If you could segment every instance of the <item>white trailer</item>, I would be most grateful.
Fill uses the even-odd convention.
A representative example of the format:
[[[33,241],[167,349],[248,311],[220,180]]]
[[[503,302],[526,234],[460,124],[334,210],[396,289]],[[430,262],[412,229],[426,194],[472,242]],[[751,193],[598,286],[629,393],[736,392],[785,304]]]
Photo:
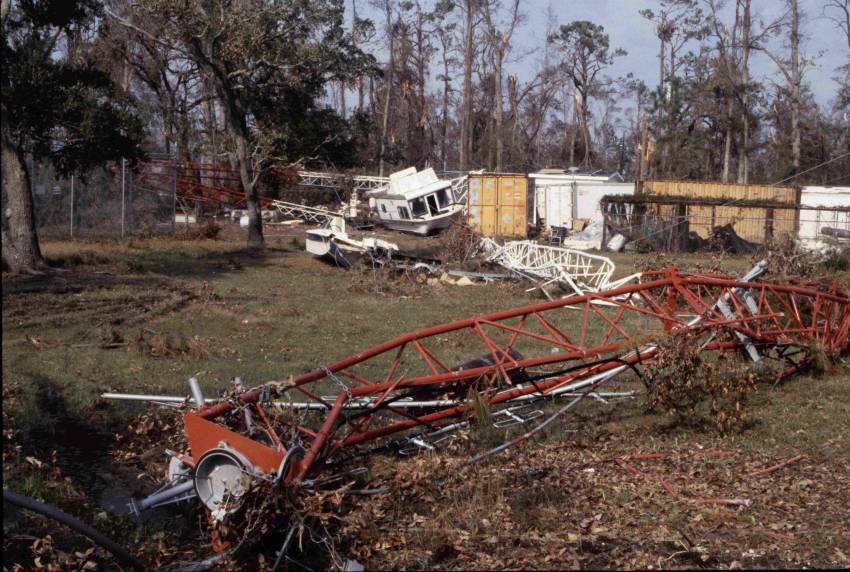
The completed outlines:
[[[533,195],[534,199],[533,218],[534,225],[541,221],[545,228],[558,227],[572,229],[574,219],[584,219],[591,223],[603,221],[599,201],[604,196],[610,194],[634,194],[634,183],[623,183],[620,174],[607,175],[585,174],[558,169],[546,169],[528,175],[533,182]]]

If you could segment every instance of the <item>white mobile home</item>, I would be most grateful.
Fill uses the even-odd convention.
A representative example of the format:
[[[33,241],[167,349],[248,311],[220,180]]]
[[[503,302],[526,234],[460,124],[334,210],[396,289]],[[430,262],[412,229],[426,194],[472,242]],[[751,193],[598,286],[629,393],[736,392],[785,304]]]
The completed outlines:
[[[571,228],[573,219],[585,219],[590,222],[603,221],[599,203],[600,198],[609,194],[634,194],[634,183],[623,183],[620,174],[607,175],[589,174],[560,169],[544,169],[528,175],[534,186],[534,195],[533,223],[541,222],[545,228],[560,227]]]

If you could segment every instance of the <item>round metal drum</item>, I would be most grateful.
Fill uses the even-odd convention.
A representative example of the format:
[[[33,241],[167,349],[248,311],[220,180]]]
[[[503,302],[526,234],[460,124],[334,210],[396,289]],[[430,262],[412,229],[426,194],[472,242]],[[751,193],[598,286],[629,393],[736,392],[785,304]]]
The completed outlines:
[[[227,514],[232,513],[239,509],[244,501],[244,497],[250,486],[251,480],[247,473],[244,461],[231,451],[219,448],[211,450],[201,457],[196,466],[194,478],[195,487],[198,497],[207,508],[214,513],[219,514],[223,513]]]

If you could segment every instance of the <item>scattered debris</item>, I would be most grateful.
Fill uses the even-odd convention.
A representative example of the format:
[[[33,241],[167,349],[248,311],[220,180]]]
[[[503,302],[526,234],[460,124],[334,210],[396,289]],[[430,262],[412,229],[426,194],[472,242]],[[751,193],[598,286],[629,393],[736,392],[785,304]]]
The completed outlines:
[[[735,355],[720,354],[714,359],[708,360],[703,356],[700,345],[705,342],[698,333],[672,335],[661,343],[652,366],[644,369],[643,381],[647,389],[646,395],[650,408],[659,408],[670,414],[676,415],[679,423],[700,424],[706,414],[722,434],[734,428],[743,428],[748,420],[746,405],[748,395],[756,389],[757,375],[742,359]]]
[[[764,476],[773,473],[790,465],[800,461],[806,458],[806,455],[802,454],[787,459],[777,464],[767,468],[757,471],[750,473],[751,476]]]
[[[298,492],[332,491],[361,470],[349,468],[362,456],[378,450],[432,450],[450,441],[451,433],[476,421],[475,411],[484,407],[491,413],[477,422],[489,422],[503,415],[522,425],[540,416],[519,406],[567,395],[573,399],[562,412],[620,374],[639,371],[661,351],[661,340],[670,335],[697,336],[701,353],[738,353],[769,366],[778,380],[812,364],[815,338],[825,355],[833,359],[850,346],[850,291],[804,281],[776,284],[758,280],[765,264],[760,264],[744,277],[679,272],[674,268],[644,273],[635,284],[449,323],[406,334],[310,372],[248,390],[239,382],[222,397],[208,404],[196,379],[189,380],[196,409],[183,415],[188,452],[172,452],[169,482],[148,504],[160,504],[199,494],[221,536],[245,529],[242,506]],[[462,347],[489,358],[454,368],[447,356]],[[553,416],[525,434],[541,431]],[[337,389],[336,395],[324,395],[330,387]],[[522,355],[514,346],[522,339]]]
[[[344,268],[350,268],[364,254],[369,253],[375,256],[392,257],[392,253],[396,253],[400,250],[396,244],[374,237],[366,237],[360,241],[351,238],[345,230],[345,222],[343,218],[337,217],[330,221],[329,225],[316,229],[311,229],[306,232],[306,251],[318,257],[328,257]]]
[[[454,224],[444,231],[440,237],[440,246],[441,258],[447,263],[463,263],[473,259],[480,253],[482,249],[481,236],[466,225]]]
[[[482,243],[488,261],[497,263],[514,273],[538,283],[541,289],[547,285],[556,283],[570,289],[578,295],[616,288],[639,278],[640,274],[634,274],[616,281],[611,280],[615,270],[615,265],[609,258],[580,251],[539,244],[533,241],[509,241],[501,246],[490,238],[483,238]]]

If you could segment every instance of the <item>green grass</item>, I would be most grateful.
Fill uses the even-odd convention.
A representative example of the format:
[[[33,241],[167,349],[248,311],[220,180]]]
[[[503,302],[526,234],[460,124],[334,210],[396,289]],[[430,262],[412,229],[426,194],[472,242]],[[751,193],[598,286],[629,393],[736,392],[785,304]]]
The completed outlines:
[[[99,404],[98,395],[105,391],[186,395],[188,377],[197,375],[209,396],[241,374],[251,386],[311,370],[409,331],[466,317],[544,301],[539,291],[525,292],[525,284],[493,284],[462,288],[449,286],[413,289],[413,295],[377,294],[352,287],[352,273],[317,260],[305,253],[301,236],[268,237],[269,248],[260,256],[246,251],[239,235],[232,232],[224,240],[178,241],[160,239],[117,241],[60,241],[43,243],[44,253],[54,266],[69,270],[52,277],[13,278],[3,275],[3,379],[20,401],[21,412],[13,417],[20,426],[40,423],[38,397],[49,387],[56,391],[68,412],[83,417],[95,410],[106,415],[126,413],[124,406]],[[163,334],[176,344],[195,343],[203,357],[152,357],[130,342],[126,348],[102,349],[102,341],[112,339],[130,341]],[[420,239],[393,234],[406,250],[434,256],[440,239]],[[628,275],[644,264],[647,256],[614,254],[618,276]],[[460,363],[476,356],[467,352],[480,350],[480,344],[447,344],[447,358]],[[683,257],[664,256],[664,262],[686,268],[708,264],[705,256],[690,255]],[[725,260],[729,272],[743,272],[752,264],[746,257]]]
[[[534,302],[540,299],[518,288],[494,285],[459,288],[419,288],[414,299],[353,290],[351,273],[316,260],[303,251],[303,242],[271,238],[267,253],[255,258],[236,241],[167,242],[162,240],[130,243],[48,242],[42,246],[47,257],[58,267],[74,269],[66,276],[4,279],[3,377],[21,399],[24,415],[14,415],[20,425],[39,421],[31,413],[37,410],[37,397],[48,385],[55,389],[71,413],[84,417],[96,403],[98,394],[105,391],[187,394],[186,379],[197,374],[209,395],[239,374],[252,385],[296,374],[339,359],[413,329]],[[137,338],[140,331],[200,340],[208,354],[203,358],[155,358],[126,348],[102,349],[99,343],[114,333],[127,340]],[[40,341],[40,349],[26,337]]]
[[[546,300],[538,291],[526,292],[527,284],[493,284],[462,288],[449,286],[390,289],[382,295],[367,291],[352,272],[332,267],[304,253],[303,236],[269,236],[267,252],[257,256],[245,250],[242,236],[231,232],[222,240],[47,241],[41,246],[52,265],[62,270],[54,275],[29,277],[3,276],[3,373],[4,430],[17,430],[22,437],[66,415],[103,428],[142,410],[143,406],[105,402],[98,397],[104,391],[188,395],[187,378],[196,374],[210,397],[239,374],[252,386],[307,371],[419,328]],[[671,417],[647,411],[641,400],[606,405],[595,402],[583,403],[578,416],[563,419],[546,435],[516,449],[529,452],[538,467],[558,458],[572,459],[576,451],[566,452],[574,438],[589,444],[580,454],[590,456],[597,441],[616,443],[617,450],[653,452],[707,447],[739,450],[742,458],[781,458],[802,453],[826,467],[846,467],[850,453],[850,368],[841,362],[830,373],[794,377],[779,387],[760,386],[749,402],[753,426],[722,438],[712,431],[674,424]],[[507,490],[481,482],[471,491],[483,519],[495,503],[520,521],[563,536],[566,510],[595,510],[593,503],[574,502],[561,482],[532,489],[514,484]],[[3,475],[15,478],[20,488],[50,499],[49,483],[31,470],[5,470]],[[481,345],[443,337],[441,345],[446,359],[459,363],[479,356]],[[613,254],[619,278],[660,260],[656,255]],[[614,502],[633,511],[646,493],[623,486],[599,490]],[[706,255],[662,256],[663,263],[685,269],[710,268],[717,263]],[[440,241],[393,235],[406,251],[435,257]],[[675,528],[688,516],[669,511],[669,502],[662,498],[656,508],[659,521]],[[748,257],[725,258],[724,271],[742,274],[753,265]],[[437,522],[428,546],[439,549],[453,529]],[[176,355],[156,358],[149,349],[157,338],[165,339]],[[493,445],[523,428],[486,433]],[[565,330],[580,316],[577,312],[566,314]],[[452,527],[466,526],[466,514],[458,514]],[[510,452],[492,461],[497,464],[520,453]],[[471,454],[483,450],[481,442],[469,444]],[[108,350],[103,344],[117,341],[127,343]],[[583,465],[564,468],[583,475]],[[538,444],[544,447],[537,460],[533,451]],[[637,482],[651,492],[654,484]],[[580,433],[563,433],[567,425]]]

